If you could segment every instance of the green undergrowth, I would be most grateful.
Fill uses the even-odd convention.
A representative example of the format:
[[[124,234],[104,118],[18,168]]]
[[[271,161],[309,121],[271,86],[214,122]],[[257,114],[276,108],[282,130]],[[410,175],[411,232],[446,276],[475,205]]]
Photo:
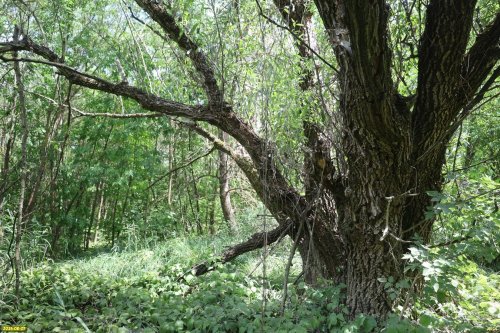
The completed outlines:
[[[186,268],[222,250],[222,241],[213,242],[211,237],[177,238],[164,243],[150,244],[141,248],[137,246],[101,253],[93,257],[85,257],[57,263],[43,263],[22,272],[20,302],[16,306],[12,288],[2,290],[0,305],[0,324],[26,324],[31,332],[343,332],[431,332],[435,331],[450,332],[458,331],[487,332],[487,327],[479,322],[484,316],[463,305],[461,311],[474,311],[465,315],[470,322],[451,316],[440,316],[436,309],[428,309],[430,296],[422,300],[421,310],[413,310],[414,321],[401,319],[396,315],[386,323],[377,323],[372,317],[360,316],[353,321],[347,321],[347,310],[343,305],[342,286],[325,285],[319,288],[310,288],[298,279],[301,263],[294,261],[289,282],[289,289],[285,312],[281,313],[283,273],[289,249],[285,243],[270,249],[264,264],[261,259],[261,253],[248,254],[201,277],[193,277]],[[497,292],[489,280],[476,285],[473,303],[486,298]],[[468,267],[470,275],[480,279],[492,279],[479,273],[478,267]],[[484,306],[484,312],[491,311],[491,303]],[[460,302],[458,298],[448,303]],[[442,305],[441,311],[446,311],[446,307]]]

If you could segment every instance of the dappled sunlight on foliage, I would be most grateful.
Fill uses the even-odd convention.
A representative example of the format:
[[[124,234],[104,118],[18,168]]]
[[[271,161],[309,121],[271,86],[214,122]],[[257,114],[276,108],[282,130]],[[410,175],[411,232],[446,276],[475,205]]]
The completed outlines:
[[[395,297],[402,298],[395,310],[396,315],[389,318],[387,324],[379,323],[370,317],[361,317],[349,322],[343,300],[343,287],[326,284],[318,288],[310,288],[300,280],[299,271],[292,273],[285,312],[281,316],[282,260],[289,248],[281,244],[267,260],[268,276],[263,286],[261,271],[254,269],[261,261],[260,255],[252,255],[239,259],[236,264],[218,266],[216,270],[202,277],[195,277],[189,274],[189,266],[209,254],[206,249],[211,247],[217,253],[224,243],[211,241],[205,237],[179,238],[147,248],[102,253],[90,258],[76,259],[59,263],[44,263],[22,272],[23,287],[19,307],[15,308],[13,290],[4,290],[0,304],[0,321],[5,324],[26,323],[33,332],[58,331],[82,331],[82,321],[92,332],[258,332],[262,330],[282,332],[369,332],[376,327],[383,332],[488,332],[499,325],[499,276],[489,274],[465,257],[452,257],[449,250],[429,250],[414,248],[407,257],[409,269],[421,270],[423,274],[423,290],[417,295],[410,294],[412,307],[403,308],[410,284],[401,283],[394,286]],[[409,320],[403,320],[398,316],[401,311]],[[266,302],[263,302],[263,287],[265,287]]]
[[[500,325],[500,89],[499,80],[500,3],[494,0],[377,0],[0,0],[0,332],[28,328],[28,332],[187,332],[406,333],[497,332]]]

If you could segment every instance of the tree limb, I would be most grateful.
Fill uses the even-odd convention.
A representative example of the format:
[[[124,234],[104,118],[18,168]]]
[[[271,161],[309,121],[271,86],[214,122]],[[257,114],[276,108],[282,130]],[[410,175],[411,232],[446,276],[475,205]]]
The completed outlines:
[[[186,118],[194,122],[203,121],[215,126],[229,134],[245,148],[251,158],[236,154],[230,154],[249,179],[252,186],[276,219],[283,222],[286,217],[293,219],[299,219],[305,206],[305,201],[295,189],[291,187],[278,169],[274,160],[274,145],[261,139],[247,123],[234,113],[231,106],[223,102],[215,105],[214,96],[209,97],[209,105],[188,105],[165,99],[123,82],[116,84],[93,75],[82,73],[66,65],[61,57],[47,47],[37,44],[29,36],[24,35],[22,41],[0,43],[0,55],[8,52],[19,51],[30,51],[46,60],[30,59],[26,61],[37,62],[58,68],[60,73],[64,76],[73,84],[133,99],[141,105],[144,109],[170,116],[176,116]],[[191,40],[182,34],[172,17],[160,6],[149,1],[145,6],[158,20],[180,47],[194,53],[191,57],[193,62],[198,69],[206,78],[205,83],[210,86],[207,90],[207,94],[214,92],[217,88],[215,80],[201,51],[197,50]],[[216,138],[214,142],[218,149],[227,149],[223,152],[229,153],[229,149]],[[198,125],[192,124],[192,128],[199,132],[204,132]],[[2,60],[7,61],[12,60],[2,56]],[[204,136],[210,138],[207,131]],[[179,35],[174,36],[177,31]]]
[[[288,233],[293,224],[290,220],[288,222],[280,224],[278,227],[268,232],[261,232],[253,234],[247,241],[241,243],[228,248],[216,259],[211,261],[198,264],[192,267],[190,272],[197,277],[215,269],[215,264],[220,263],[226,263],[233,260],[241,255],[274,243]]]
[[[15,51],[29,51],[49,60],[47,61],[27,58],[21,59],[11,59],[1,56],[0,59],[6,61],[23,61],[39,63],[55,67],[59,69],[61,74],[67,78],[72,84],[79,85],[92,89],[116,95],[130,98],[138,102],[144,109],[170,116],[177,116],[187,118],[194,121],[204,121],[222,129],[231,135],[247,149],[255,161],[260,161],[265,160],[262,141],[253,131],[250,126],[245,123],[229,109],[225,109],[223,114],[214,114],[210,106],[196,105],[188,105],[164,99],[155,95],[150,94],[136,87],[121,83],[116,84],[105,80],[96,76],[80,72],[64,64],[61,58],[57,56],[54,52],[44,46],[38,45],[25,35],[23,40],[16,43],[12,42],[0,43],[0,54]],[[118,118],[120,117],[111,113],[109,116]],[[90,116],[98,116],[97,113]]]
[[[128,114],[106,113],[91,113],[83,112],[73,108],[74,111],[80,116],[90,117],[94,118],[99,117],[113,118],[120,119],[146,118],[154,118],[165,117],[165,115],[161,113],[134,113]]]
[[[384,0],[377,0],[368,2],[363,0],[341,0],[337,1],[321,0],[314,0],[315,3],[329,37],[329,41],[335,53],[340,69],[339,85],[341,92],[340,109],[345,128],[354,131],[357,127],[377,138],[379,142],[378,149],[388,151],[395,142],[403,141],[409,128],[407,113],[398,111],[395,105],[396,91],[391,75],[391,51],[388,44],[388,26],[389,8]]]
[[[146,110],[159,112],[166,115],[186,117],[195,120],[202,120],[206,121],[210,118],[205,111],[209,108],[200,105],[194,106],[184,104],[168,100],[162,98],[148,93],[136,87],[121,83],[116,84],[108,81],[96,76],[81,72],[64,64],[62,59],[51,50],[44,46],[35,43],[26,34],[21,42],[0,43],[1,48],[0,54],[13,51],[30,51],[48,60],[48,61],[27,58],[11,59],[1,56],[0,59],[4,61],[23,61],[44,64],[58,68],[61,74],[67,78],[73,84],[83,86],[94,90],[98,90],[116,95],[130,98],[135,100]]]
[[[203,85],[209,101],[209,105],[214,106],[222,106],[224,103],[222,93],[217,83],[214,71],[208,60],[203,52],[196,43],[192,40],[169,12],[173,8],[169,8],[167,2],[162,2],[146,0],[134,0],[138,5],[147,12],[152,19],[162,27],[172,41],[176,42],[181,49],[186,52],[186,56],[190,58],[196,70],[203,78]]]
[[[420,41],[417,94],[415,107],[412,116],[412,127],[414,144],[418,151],[419,156],[429,151],[439,139],[444,142],[448,140],[442,137],[461,108],[457,100],[457,90],[462,84],[461,69],[472,24],[473,11],[476,0],[458,0],[448,1],[432,0],[427,9],[427,17],[425,25],[425,29]]]
[[[429,198],[423,193],[430,190],[440,190],[443,179],[441,169],[445,159],[446,146],[456,129],[493,82],[488,81],[474,98],[476,92],[497,62],[499,57],[500,19],[498,14],[490,26],[477,37],[474,44],[466,54],[466,49],[470,36],[473,14],[476,1],[466,0],[458,0],[448,1],[432,0],[427,9],[427,15],[424,32],[421,37],[419,55],[417,95],[411,121],[412,137],[411,166],[414,176],[409,187],[421,195],[407,199],[403,228],[404,232],[403,239],[411,240],[417,232],[426,242],[429,238],[432,220],[422,224],[422,215],[429,203]],[[492,78],[498,75],[494,73]]]
[[[244,122],[233,112],[231,107],[224,102],[221,90],[217,83],[214,70],[207,58],[199,46],[191,39],[169,11],[171,9],[168,4],[160,2],[145,0],[134,0],[138,5],[145,10],[154,21],[159,24],[171,40],[175,42],[180,48],[186,52],[186,56],[189,57],[198,73],[203,77],[205,90],[209,101],[209,106],[211,113],[211,118],[208,122],[234,137],[248,152],[254,163],[254,167],[258,170],[258,180],[269,183],[267,187],[287,188],[291,190],[282,174],[277,169],[273,157],[273,152],[268,150],[270,145],[259,137],[248,124]],[[263,179],[264,174],[273,174],[273,179]],[[261,197],[265,194],[263,190],[257,191]],[[253,187],[257,186],[257,181],[251,181]],[[295,197],[294,202],[298,200],[298,195],[295,191]],[[195,127],[196,132],[202,129]],[[260,184],[259,189],[262,188],[262,184]],[[219,112],[223,112],[222,116]]]
[[[477,36],[475,42],[463,59],[461,66],[462,77],[464,78],[463,83],[463,93],[468,100],[480,86],[497,62],[500,57],[500,13],[497,13],[496,17],[488,26],[485,31]]]

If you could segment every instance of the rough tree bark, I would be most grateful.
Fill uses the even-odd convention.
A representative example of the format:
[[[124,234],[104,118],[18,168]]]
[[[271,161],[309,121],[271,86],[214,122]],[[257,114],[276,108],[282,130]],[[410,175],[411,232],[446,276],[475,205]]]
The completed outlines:
[[[145,109],[168,116],[188,118],[186,126],[213,143],[215,147],[232,158],[248,179],[255,191],[279,224],[277,228],[265,234],[256,234],[248,241],[230,248],[223,253],[220,260],[226,262],[244,253],[278,240],[284,232],[293,238],[300,224],[305,223],[305,231],[300,237],[299,251],[303,258],[306,281],[313,283],[322,277],[345,283],[348,306],[352,316],[361,313],[384,317],[390,312],[392,303],[378,278],[392,276],[397,280],[401,276],[402,258],[405,247],[401,240],[410,241],[416,236],[429,240],[433,221],[424,221],[424,211],[431,203],[425,191],[442,189],[441,169],[444,162],[446,146],[456,127],[480,99],[476,95],[499,59],[500,14],[475,40],[467,51],[476,0],[429,0],[424,31],[420,39],[418,83],[415,106],[407,105],[404,97],[399,94],[391,77],[391,51],[388,44],[388,23],[389,9],[385,1],[339,0],[314,0],[337,61],[338,88],[340,92],[338,133],[324,125],[305,120],[303,124],[306,152],[304,159],[304,196],[288,183],[274,162],[276,146],[260,137],[236,112],[234,106],[226,102],[211,63],[200,47],[183,31],[164,1],[134,0],[161,29],[163,38],[174,41],[192,62],[207,97],[206,105],[187,105],[156,96],[124,82],[113,83],[68,67],[55,52],[25,36],[19,41],[0,43],[0,56],[3,61],[14,61],[6,53],[25,50],[40,57],[16,60],[53,66],[73,84],[133,99]],[[308,28],[312,15],[305,0],[273,0],[284,22],[283,26],[295,36],[297,51],[305,62],[318,55],[309,44]],[[197,125],[198,121],[205,122],[225,132],[245,149],[246,154],[238,153],[216,136]],[[301,75],[301,89],[305,91],[314,87],[312,73],[305,70]],[[336,167],[331,155],[335,147],[326,137],[336,135],[340,146],[336,152],[342,162]],[[210,265],[203,264],[193,268],[193,273],[202,274],[210,270]]]

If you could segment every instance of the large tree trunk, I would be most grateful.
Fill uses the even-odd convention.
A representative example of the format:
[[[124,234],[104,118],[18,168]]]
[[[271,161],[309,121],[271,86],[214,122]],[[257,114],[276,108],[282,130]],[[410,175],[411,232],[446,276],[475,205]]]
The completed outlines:
[[[418,81],[414,106],[407,105],[392,79],[390,39],[388,28],[389,7],[384,0],[314,0],[336,59],[335,65],[328,63],[317,53],[307,31],[313,11],[308,11],[309,3],[303,0],[274,0],[297,45],[300,57],[305,63],[319,57],[335,73],[339,94],[335,109],[335,125],[313,122],[322,117],[303,117],[305,145],[303,188],[294,188],[276,164],[276,145],[261,136],[235,112],[235,106],[226,102],[223,90],[219,86],[215,68],[203,50],[179,24],[168,3],[160,1],[134,0],[163,31],[165,36],[177,44],[191,62],[207,98],[205,105],[189,105],[165,99],[128,84],[116,83],[77,71],[64,64],[64,59],[48,48],[38,44],[27,36],[18,42],[0,43],[0,52],[29,51],[45,59],[73,84],[135,100],[145,109],[164,115],[187,118],[191,121],[183,124],[213,143],[215,147],[232,158],[245,175],[259,197],[280,225],[266,234],[258,233],[245,242],[224,251],[219,261],[227,262],[241,254],[277,241],[285,234],[299,241],[299,252],[303,258],[305,279],[310,283],[317,283],[322,277],[346,284],[347,303],[352,317],[361,312],[383,318],[391,311],[392,303],[379,278],[392,276],[396,281],[401,277],[402,255],[408,241],[418,235],[428,242],[433,223],[424,219],[424,212],[430,201],[425,191],[442,189],[441,169],[444,162],[446,146],[455,128],[481,99],[500,73],[498,69],[486,80],[499,58],[500,15],[469,45],[475,0],[428,0],[424,33],[420,36],[418,56]],[[210,132],[197,125],[198,121],[210,124],[230,135],[246,152],[238,153]],[[300,90],[309,91],[314,87],[313,72],[306,69],[301,73]],[[209,271],[208,265],[199,265],[194,268],[196,275]],[[265,14],[258,2],[260,13],[275,24],[274,20]],[[336,150],[337,162],[329,155]],[[296,237],[297,230],[303,230],[303,234]]]
[[[311,220],[299,246],[299,250],[304,264],[304,277],[306,282],[316,284],[321,277],[346,285],[347,304],[353,317],[357,314],[362,313],[385,317],[391,310],[392,302],[379,278],[393,277],[397,281],[402,275],[402,244],[399,240],[401,236],[401,225],[404,213],[403,206],[408,179],[392,182],[385,179],[396,178],[394,173],[385,165],[381,164],[377,169],[373,164],[360,183],[350,182],[345,200],[337,200],[333,211],[331,205],[325,205],[324,200],[322,206],[314,208],[316,214],[311,214]],[[394,188],[382,185],[383,183],[393,184]]]

